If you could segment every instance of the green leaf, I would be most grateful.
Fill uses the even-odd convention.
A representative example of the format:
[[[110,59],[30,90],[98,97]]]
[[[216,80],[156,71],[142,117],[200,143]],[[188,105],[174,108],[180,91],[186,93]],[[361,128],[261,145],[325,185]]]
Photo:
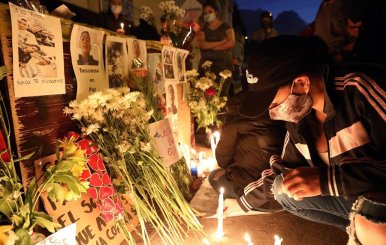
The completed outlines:
[[[36,191],[36,180],[34,177],[30,182],[27,188],[25,199],[25,202],[32,206],[33,205],[33,201],[32,199]]]
[[[77,195],[79,195],[82,188],[81,182],[75,177],[71,175],[67,175],[61,174],[62,175],[55,176],[55,180],[54,181],[59,183],[63,183],[67,185],[69,190],[71,190]]]
[[[25,218],[24,225],[23,223],[23,228],[28,230],[29,227],[31,223],[30,221],[30,217],[29,213],[28,213]]]
[[[53,220],[52,219],[47,213],[44,212],[34,211],[32,212],[32,216],[37,217],[42,217],[49,220]]]
[[[12,200],[11,194],[6,194],[8,195],[4,195],[3,198],[0,199],[0,212],[7,216],[10,219],[12,215],[14,209],[15,211],[16,209],[16,202],[11,202],[8,200]]]
[[[27,155],[22,157],[15,160],[13,161],[16,162],[26,160],[27,160],[33,156],[34,154],[34,152],[31,153]]]
[[[27,203],[21,207],[20,208],[20,214],[24,217],[26,217],[28,213],[29,215],[30,211],[30,207],[29,203]]]
[[[52,233],[56,232],[55,231],[55,228],[61,228],[61,225],[48,219],[41,217],[37,216],[36,218],[35,216],[36,224],[39,225],[41,227],[45,228]]]
[[[64,201],[65,196],[65,192],[63,187],[62,187],[58,184],[57,183],[53,183],[53,188],[48,192],[48,196],[52,201],[56,202],[58,199],[60,202]]]
[[[20,228],[16,230],[15,233],[18,237],[19,238],[16,242],[17,245],[29,245],[31,244],[30,237],[30,236],[27,230],[22,228]]]
[[[74,161],[69,160],[65,160],[60,162],[58,163],[60,164],[56,165],[56,171],[55,171],[56,173],[67,172],[71,170],[71,168],[77,163]]]
[[[16,227],[18,227],[22,225],[23,223],[23,217],[20,216],[14,213],[11,217],[11,220],[13,224],[15,224]]]

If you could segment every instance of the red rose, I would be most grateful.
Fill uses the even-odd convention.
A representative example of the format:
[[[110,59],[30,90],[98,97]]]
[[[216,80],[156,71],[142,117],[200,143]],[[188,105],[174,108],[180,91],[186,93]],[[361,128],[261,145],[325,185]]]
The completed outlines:
[[[208,88],[205,92],[205,96],[209,97],[213,97],[215,94],[216,93],[214,88]]]

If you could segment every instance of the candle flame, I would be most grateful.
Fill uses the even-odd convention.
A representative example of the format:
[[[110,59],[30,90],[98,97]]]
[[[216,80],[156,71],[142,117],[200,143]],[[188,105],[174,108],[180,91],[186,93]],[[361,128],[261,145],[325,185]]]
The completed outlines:
[[[274,245],[281,245],[281,244],[283,240],[284,239],[277,235],[274,235],[274,240],[275,238]]]
[[[252,242],[250,237],[248,233],[245,233],[244,238],[248,243],[251,243]]]
[[[223,194],[224,194],[224,190],[225,192],[224,187],[221,187],[220,189],[220,193]]]
[[[121,29],[124,29],[124,23],[120,23]]]

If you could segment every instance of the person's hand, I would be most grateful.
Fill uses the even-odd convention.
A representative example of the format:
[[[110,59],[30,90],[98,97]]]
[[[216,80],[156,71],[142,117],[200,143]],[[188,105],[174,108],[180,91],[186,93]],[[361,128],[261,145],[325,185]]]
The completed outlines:
[[[125,34],[125,30],[121,28],[120,28],[115,31],[118,33]]]
[[[311,197],[316,196],[321,194],[321,191],[319,175],[319,168],[311,167],[302,167],[290,171],[284,174],[284,178],[281,185],[278,190],[279,194],[283,193],[296,200],[301,200],[305,197]]]

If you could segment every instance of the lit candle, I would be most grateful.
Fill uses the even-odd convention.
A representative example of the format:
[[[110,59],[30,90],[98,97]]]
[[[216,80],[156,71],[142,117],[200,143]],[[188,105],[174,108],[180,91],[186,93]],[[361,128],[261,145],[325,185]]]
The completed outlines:
[[[215,154],[216,148],[220,138],[220,133],[217,131],[214,132],[214,133],[210,135],[210,140],[212,152],[213,157],[216,161]]]
[[[210,245],[209,240],[208,239],[204,239],[203,241],[205,245]]]
[[[281,245],[281,244],[283,240],[284,239],[277,235],[274,235],[274,241],[275,239],[274,244],[275,245]]]
[[[252,242],[250,237],[248,233],[245,233],[244,237],[245,241],[246,239],[247,245],[253,245],[253,242]]]
[[[124,29],[124,23],[120,23],[121,29]]]
[[[223,218],[224,200],[223,198],[224,194],[224,188],[222,187],[221,186],[220,191],[218,203],[218,211],[217,209],[218,222],[217,237],[219,238],[223,237],[224,234],[223,229]]]

